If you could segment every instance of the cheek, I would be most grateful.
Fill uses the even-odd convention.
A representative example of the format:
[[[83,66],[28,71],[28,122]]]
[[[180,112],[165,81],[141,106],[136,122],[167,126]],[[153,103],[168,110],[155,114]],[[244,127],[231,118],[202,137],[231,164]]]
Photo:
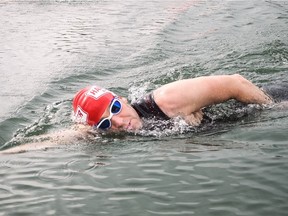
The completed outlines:
[[[118,115],[121,115],[123,117],[132,117],[133,115],[133,108],[131,107],[129,106],[131,105],[125,104],[124,103],[121,111]]]
[[[141,128],[142,128],[142,121],[140,119],[136,119],[136,118],[132,120],[131,121],[131,128],[132,126],[133,130],[137,130]]]
[[[130,115],[134,117],[135,118],[139,119],[139,117],[135,109],[131,106],[128,107]]]
[[[123,104],[123,107],[121,112],[120,115],[127,120],[132,121],[131,124],[135,122],[136,123],[136,122],[141,122],[141,120],[136,111],[130,104]],[[138,124],[140,123],[137,123]]]

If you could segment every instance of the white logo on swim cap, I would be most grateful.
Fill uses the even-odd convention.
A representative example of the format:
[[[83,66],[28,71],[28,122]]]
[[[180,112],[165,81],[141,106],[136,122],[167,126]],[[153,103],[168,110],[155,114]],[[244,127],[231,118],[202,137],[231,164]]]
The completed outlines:
[[[111,93],[111,92],[103,88],[98,87],[96,86],[92,86],[88,92],[87,91],[87,96],[90,96],[97,100],[98,99],[104,95],[104,94]]]
[[[75,113],[75,117],[74,121],[78,123],[81,123],[86,124],[87,122],[87,116],[88,116],[86,112],[81,109],[82,108],[78,106],[76,111]]]

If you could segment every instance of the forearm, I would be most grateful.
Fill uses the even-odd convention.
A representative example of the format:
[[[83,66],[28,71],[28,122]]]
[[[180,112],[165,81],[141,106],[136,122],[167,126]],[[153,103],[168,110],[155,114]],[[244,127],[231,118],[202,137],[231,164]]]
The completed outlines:
[[[233,94],[233,98],[239,101],[244,103],[263,104],[269,104],[273,102],[273,100],[259,88],[251,82],[243,77],[237,74],[233,76],[234,81],[233,83],[231,89],[232,87]]]
[[[60,145],[67,145],[72,144],[81,139],[85,139],[88,135],[87,130],[84,126],[83,128],[75,127],[76,128],[63,130],[52,134],[49,134],[36,137],[31,137],[31,142],[17,146],[1,151],[0,150],[0,155],[3,154],[11,154],[27,152],[27,151],[44,150],[50,148],[56,147]]]

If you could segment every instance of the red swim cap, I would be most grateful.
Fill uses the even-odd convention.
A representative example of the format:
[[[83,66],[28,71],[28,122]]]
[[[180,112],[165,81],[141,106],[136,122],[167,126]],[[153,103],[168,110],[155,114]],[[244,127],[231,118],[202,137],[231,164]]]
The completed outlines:
[[[113,93],[103,88],[96,86],[89,86],[79,91],[75,96],[73,100],[74,120],[79,123],[87,124],[92,126],[98,123],[99,122],[101,117],[115,96]]]

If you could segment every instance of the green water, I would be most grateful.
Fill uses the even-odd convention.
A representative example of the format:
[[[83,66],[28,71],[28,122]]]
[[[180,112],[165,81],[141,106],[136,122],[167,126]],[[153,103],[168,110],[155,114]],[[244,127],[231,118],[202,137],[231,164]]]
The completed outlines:
[[[246,1],[180,1],[118,1],[8,1],[0,2],[0,70],[2,75],[0,79],[0,143],[3,148],[22,144],[28,140],[33,141],[35,136],[48,134],[71,127],[71,99],[77,90],[87,85],[96,83],[132,100],[163,84],[180,79],[206,75],[239,73],[259,85],[288,81],[288,24],[288,3],[284,1],[264,1],[260,0]],[[236,215],[253,216],[288,215],[288,179],[288,109],[270,109],[255,113],[237,121],[220,124],[204,130],[186,130],[180,126],[170,130],[145,131],[139,135],[125,134],[118,136],[100,135],[90,140],[82,140],[54,148],[0,157],[0,215],[135,215]]]

